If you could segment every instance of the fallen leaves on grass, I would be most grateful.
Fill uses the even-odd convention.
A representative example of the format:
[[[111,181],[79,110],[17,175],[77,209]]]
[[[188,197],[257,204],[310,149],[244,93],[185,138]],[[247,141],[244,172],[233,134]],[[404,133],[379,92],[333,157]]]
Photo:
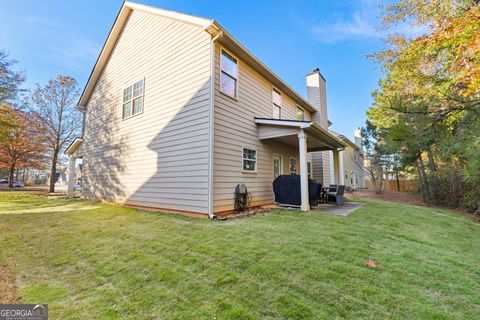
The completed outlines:
[[[13,273],[10,268],[6,265],[0,265],[0,303],[5,304],[19,303],[19,298],[16,291],[17,289],[17,284]]]

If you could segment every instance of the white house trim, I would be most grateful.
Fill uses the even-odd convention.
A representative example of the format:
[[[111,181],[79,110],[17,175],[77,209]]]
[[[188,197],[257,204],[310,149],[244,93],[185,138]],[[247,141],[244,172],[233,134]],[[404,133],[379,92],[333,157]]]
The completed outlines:
[[[251,66],[274,85],[282,92],[294,98],[295,102],[311,113],[318,112],[315,108],[299,94],[256,57],[230,34],[215,20],[194,16],[173,11],[165,10],[127,1],[121,7],[114,23],[104,44],[90,75],[86,85],[77,104],[78,110],[84,110],[87,105],[96,83],[101,74],[130,14],[133,10],[137,10],[153,14],[198,26],[210,34],[215,35],[219,32],[221,33],[219,40],[233,53],[239,58]]]
[[[301,211],[310,211],[309,200],[308,180],[307,163],[307,135],[302,128],[300,131],[298,134],[299,146],[300,168],[300,174],[301,196]]]

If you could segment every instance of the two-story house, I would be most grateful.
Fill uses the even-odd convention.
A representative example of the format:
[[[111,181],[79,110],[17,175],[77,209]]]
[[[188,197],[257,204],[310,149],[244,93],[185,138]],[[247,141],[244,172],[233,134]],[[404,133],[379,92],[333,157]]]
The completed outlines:
[[[343,168],[344,172],[344,176],[342,184],[345,184],[346,187],[350,189],[361,189],[365,188],[365,178],[366,172],[364,164],[364,154],[362,142],[362,135],[361,131],[358,127],[354,132],[354,142],[349,139],[345,136],[331,131],[333,133],[341,140],[347,145],[342,153]]]
[[[297,93],[215,21],[124,1],[77,105],[84,114],[83,136],[75,141],[66,152],[73,158],[83,157],[82,192],[84,197],[128,204],[128,205],[212,216],[234,210],[234,190],[237,184],[244,183],[252,195],[252,205],[271,204],[274,200],[272,182],[279,174],[297,174],[301,175],[302,210],[309,210],[308,193],[308,175],[328,184],[332,182],[329,164],[333,163],[335,177],[339,182],[342,175],[338,158],[345,144],[328,130],[329,123],[326,115],[325,80],[317,69],[307,75],[307,100]]]

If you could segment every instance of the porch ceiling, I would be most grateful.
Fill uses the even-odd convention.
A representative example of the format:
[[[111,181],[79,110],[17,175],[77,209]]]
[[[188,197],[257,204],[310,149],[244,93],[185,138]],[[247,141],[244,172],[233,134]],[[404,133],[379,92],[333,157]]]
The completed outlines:
[[[332,150],[340,150],[346,147],[344,143],[333,135],[313,122],[309,121],[300,121],[275,119],[255,118],[255,121],[258,127],[258,133],[260,140],[270,140],[294,147],[298,147],[298,134],[302,128],[307,134],[307,151],[310,152]]]

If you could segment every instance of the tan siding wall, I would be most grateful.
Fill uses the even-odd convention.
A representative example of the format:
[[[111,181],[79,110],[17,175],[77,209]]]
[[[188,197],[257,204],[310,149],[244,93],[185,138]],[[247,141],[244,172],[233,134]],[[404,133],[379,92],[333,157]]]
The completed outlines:
[[[84,197],[153,207],[208,213],[208,138],[209,116],[210,36],[198,27],[134,10],[96,86],[92,97],[87,106],[85,136],[83,149],[84,161]],[[125,87],[142,78],[145,79],[144,113],[122,121],[122,92]]]
[[[272,85],[249,66],[239,60],[238,101],[226,96],[219,91],[219,74],[220,46],[217,45],[216,54],[215,100],[214,153],[214,212],[233,210],[235,186],[240,183],[245,183],[248,189],[252,194],[252,205],[268,204],[273,202],[274,196],[272,188],[273,176],[273,154],[280,154],[283,158],[283,173],[287,174],[289,170],[289,157],[296,157],[298,162],[298,149],[272,142],[263,142],[258,139],[258,128],[254,121],[254,117],[272,118]],[[257,173],[242,173],[242,150],[243,146],[257,149]],[[296,106],[293,100],[282,92],[283,101],[282,112],[282,119],[296,119]],[[311,119],[310,115],[306,110],[305,115],[306,121]]]
[[[356,152],[353,147],[349,145],[343,152],[344,166],[344,177],[346,186],[352,188],[365,188],[365,174],[363,162],[363,158],[357,150]],[[355,183],[352,183],[352,179],[353,179]],[[355,158],[355,153],[357,154]],[[358,180],[358,183],[355,181]]]

